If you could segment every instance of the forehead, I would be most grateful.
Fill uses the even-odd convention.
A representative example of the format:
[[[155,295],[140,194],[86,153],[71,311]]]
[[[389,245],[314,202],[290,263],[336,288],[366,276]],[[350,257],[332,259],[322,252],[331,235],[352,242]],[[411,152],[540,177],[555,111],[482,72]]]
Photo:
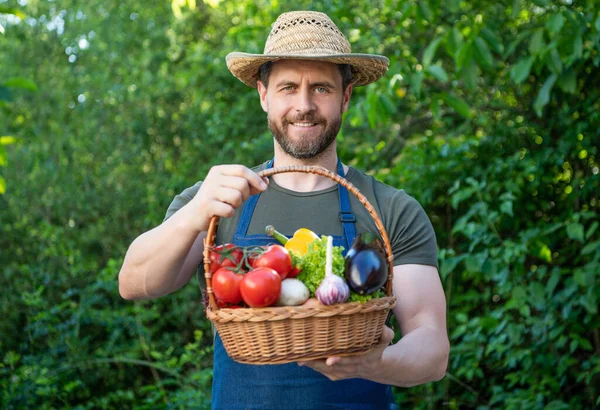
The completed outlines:
[[[306,76],[311,82],[327,80],[328,81],[341,84],[342,79],[340,71],[337,65],[333,63],[321,61],[301,60],[281,60],[273,63],[273,65],[270,77],[270,82],[277,81],[298,81]]]

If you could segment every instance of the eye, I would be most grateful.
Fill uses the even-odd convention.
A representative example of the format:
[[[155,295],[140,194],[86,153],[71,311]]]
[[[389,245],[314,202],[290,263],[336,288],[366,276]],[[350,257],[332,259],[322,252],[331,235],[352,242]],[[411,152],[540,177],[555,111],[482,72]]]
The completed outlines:
[[[320,94],[325,93],[329,92],[328,91],[327,88],[320,86],[316,88],[315,91]]]
[[[295,86],[289,85],[285,86],[284,85],[281,89],[281,91],[293,91],[294,87]]]

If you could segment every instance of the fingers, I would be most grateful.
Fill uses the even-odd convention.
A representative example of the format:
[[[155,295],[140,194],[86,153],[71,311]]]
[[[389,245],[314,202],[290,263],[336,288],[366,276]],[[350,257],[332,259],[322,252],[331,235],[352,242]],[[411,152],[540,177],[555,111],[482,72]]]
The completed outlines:
[[[249,186],[252,195],[256,193],[264,191],[266,189],[268,181],[266,178],[261,178],[258,174],[246,167],[241,165],[223,165],[221,166],[215,167],[220,174],[224,176],[227,176],[243,178]]]
[[[231,217],[236,209],[242,205],[250,196],[264,191],[267,187],[267,182],[256,173],[244,166],[240,165],[219,165],[211,168],[206,177],[203,181],[200,189],[193,200],[196,209],[201,220],[200,225],[202,226],[207,225],[208,221],[214,216],[223,217]]]

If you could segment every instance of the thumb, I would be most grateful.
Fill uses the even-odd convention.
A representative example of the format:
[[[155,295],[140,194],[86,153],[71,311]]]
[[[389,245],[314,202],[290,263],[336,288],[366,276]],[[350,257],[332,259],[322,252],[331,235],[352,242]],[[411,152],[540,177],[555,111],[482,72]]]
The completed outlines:
[[[380,344],[386,346],[391,343],[394,338],[395,334],[393,330],[389,327],[385,325],[380,340]]]

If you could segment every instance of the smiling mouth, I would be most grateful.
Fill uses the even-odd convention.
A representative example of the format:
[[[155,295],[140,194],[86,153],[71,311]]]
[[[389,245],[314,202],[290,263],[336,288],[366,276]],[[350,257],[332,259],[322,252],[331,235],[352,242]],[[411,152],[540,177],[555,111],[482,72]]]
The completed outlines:
[[[293,123],[291,124],[297,127],[302,127],[306,128],[318,125],[315,123]]]

